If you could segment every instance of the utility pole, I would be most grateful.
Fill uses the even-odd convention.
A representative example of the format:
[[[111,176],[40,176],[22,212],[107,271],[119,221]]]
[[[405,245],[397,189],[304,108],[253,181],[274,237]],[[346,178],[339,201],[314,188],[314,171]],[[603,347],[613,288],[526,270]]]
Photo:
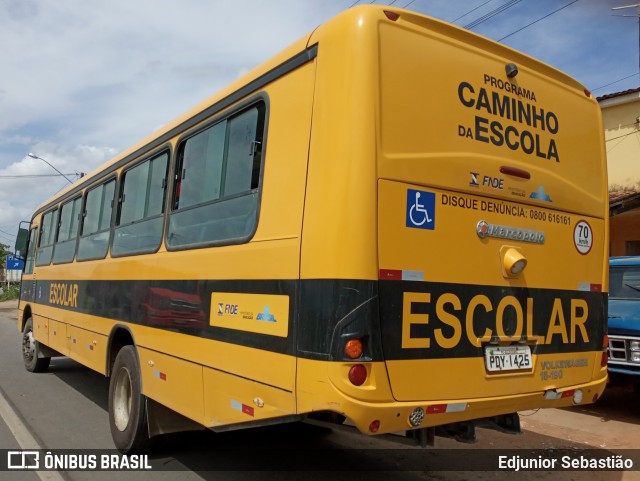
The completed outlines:
[[[638,21],[638,38],[639,58],[639,62],[638,67],[640,72],[640,4],[636,4],[632,5],[617,7],[613,7],[612,10],[620,10],[636,8],[636,13],[633,15],[614,15],[617,16],[631,18],[636,18]]]

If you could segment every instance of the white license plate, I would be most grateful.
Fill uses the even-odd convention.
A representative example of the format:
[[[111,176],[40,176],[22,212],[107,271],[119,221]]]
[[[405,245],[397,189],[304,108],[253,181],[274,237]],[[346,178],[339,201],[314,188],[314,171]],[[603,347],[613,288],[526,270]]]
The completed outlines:
[[[509,371],[520,370],[529,370],[532,368],[531,351],[529,346],[524,346],[518,345],[516,346],[487,346],[485,349],[485,361],[486,367],[489,372]]]

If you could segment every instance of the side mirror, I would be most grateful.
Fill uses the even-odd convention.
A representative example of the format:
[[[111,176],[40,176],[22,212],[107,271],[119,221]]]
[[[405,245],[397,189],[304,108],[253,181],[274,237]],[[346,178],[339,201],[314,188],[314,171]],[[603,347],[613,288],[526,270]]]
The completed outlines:
[[[16,240],[15,247],[15,252],[19,257],[24,258],[24,254],[26,253],[27,243],[28,242],[29,230],[24,228],[19,228]]]

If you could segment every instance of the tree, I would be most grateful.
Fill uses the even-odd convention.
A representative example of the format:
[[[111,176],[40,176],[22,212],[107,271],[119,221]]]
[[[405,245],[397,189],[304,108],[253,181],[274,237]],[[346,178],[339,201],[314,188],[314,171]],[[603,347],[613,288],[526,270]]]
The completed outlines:
[[[0,243],[0,270],[4,270],[6,267],[5,263],[6,261],[6,256],[13,253],[9,250],[9,245],[7,245]]]

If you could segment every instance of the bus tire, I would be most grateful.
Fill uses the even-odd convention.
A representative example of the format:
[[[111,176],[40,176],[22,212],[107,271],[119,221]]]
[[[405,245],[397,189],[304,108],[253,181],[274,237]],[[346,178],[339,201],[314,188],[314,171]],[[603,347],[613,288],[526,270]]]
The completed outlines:
[[[40,343],[35,338],[33,334],[33,323],[32,318],[28,318],[23,329],[22,344],[23,361],[27,370],[34,373],[47,371],[51,358],[49,357],[43,357],[41,354]]]
[[[128,345],[121,348],[116,357],[111,374],[109,388],[109,420],[112,437],[116,448],[123,453],[141,452],[149,445],[149,437],[146,412],[146,398],[142,393],[139,363],[134,346]]]

